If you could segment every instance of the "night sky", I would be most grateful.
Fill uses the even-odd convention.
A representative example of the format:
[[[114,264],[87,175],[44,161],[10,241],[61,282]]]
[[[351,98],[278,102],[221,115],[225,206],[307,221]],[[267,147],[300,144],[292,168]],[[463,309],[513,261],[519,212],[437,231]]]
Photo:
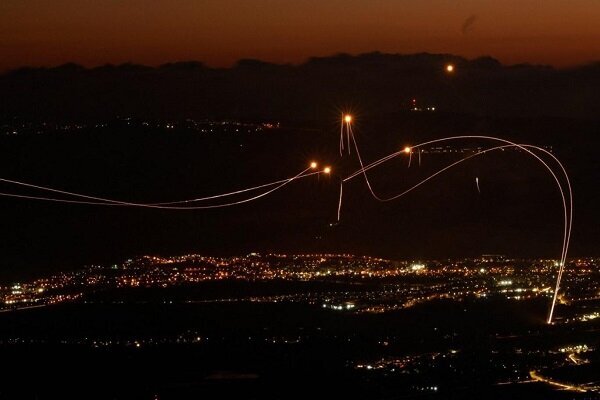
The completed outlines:
[[[323,56],[340,52],[357,53],[372,51],[407,53],[420,52],[449,53],[470,57],[490,55],[505,63],[542,63],[561,67],[581,64],[596,60],[600,55],[600,2],[593,0],[563,1],[559,0],[455,1],[440,0],[422,1],[376,0],[203,0],[152,1],[82,0],[1,0],[0,5],[0,71],[25,66],[50,66],[71,62],[92,66],[113,63],[133,62],[154,65],[181,60],[201,60],[212,66],[227,66],[242,58],[256,58],[269,61],[298,63],[311,56]]]
[[[337,179],[358,169],[356,159],[338,157],[339,112],[352,111],[365,160],[373,160],[405,145],[450,135],[487,134],[553,148],[572,176],[575,195],[575,227],[570,256],[598,255],[598,170],[597,165],[600,63],[600,12],[599,1],[399,1],[227,0],[216,1],[0,0],[0,71],[26,66],[46,66],[0,73],[0,177],[80,192],[142,202],[167,201],[219,193],[287,177],[317,158],[333,166]],[[179,254],[187,252],[228,255],[259,251],[303,252],[314,251],[350,252],[395,258],[475,256],[485,252],[530,257],[558,257],[561,238],[560,202],[547,177],[518,157],[485,158],[488,162],[473,165],[403,203],[376,204],[358,182],[344,190],[344,220],[332,226],[338,202],[338,181],[325,179],[291,188],[263,201],[223,210],[181,214],[124,209],[98,209],[1,199],[0,218],[10,228],[1,244],[0,280],[21,278],[37,271],[75,267],[92,262],[111,262],[141,254]],[[283,129],[260,135],[203,135],[195,131],[165,129],[165,122],[189,120],[281,121]],[[399,164],[373,178],[383,193],[391,194],[406,187],[417,172],[443,165],[444,160],[434,155],[422,169]],[[72,135],[51,126],[70,126],[77,122],[89,127]],[[422,107],[433,105],[437,112],[417,113],[407,110],[413,99]],[[44,135],[22,133],[30,121],[43,124]],[[147,124],[122,125],[125,116]],[[560,69],[534,65],[511,66],[516,63],[549,64]],[[450,74],[443,68],[451,61],[457,68]],[[477,192],[476,179],[484,186],[483,193]]]
[[[4,365],[0,398],[71,399],[305,398],[382,399],[504,398],[509,399],[599,399],[600,332],[600,163],[600,0],[0,0],[0,356]]]

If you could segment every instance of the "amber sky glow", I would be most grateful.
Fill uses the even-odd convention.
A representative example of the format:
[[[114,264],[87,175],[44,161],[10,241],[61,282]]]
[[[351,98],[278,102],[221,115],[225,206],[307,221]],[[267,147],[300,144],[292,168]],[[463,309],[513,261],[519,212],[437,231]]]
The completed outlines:
[[[600,0],[594,0],[464,0],[145,0],[0,0],[0,70],[22,66],[51,66],[71,61],[90,66],[112,63],[132,62],[152,65],[181,60],[201,60],[212,66],[227,66],[241,58],[256,58],[278,62],[300,62],[313,55],[329,55],[340,52],[358,53],[376,50],[395,53],[430,52],[451,53],[471,57],[490,55],[506,63],[530,62],[566,66],[600,60]],[[471,23],[463,31],[463,25],[472,16]]]

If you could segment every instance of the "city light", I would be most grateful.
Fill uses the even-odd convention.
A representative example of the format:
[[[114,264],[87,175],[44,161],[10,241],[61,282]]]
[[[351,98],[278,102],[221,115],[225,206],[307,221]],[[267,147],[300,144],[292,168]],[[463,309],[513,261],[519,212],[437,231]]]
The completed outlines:
[[[366,165],[363,160],[350,123],[352,116],[348,114],[343,114],[340,138],[340,157],[346,148],[348,154],[355,153],[361,168],[345,178],[341,178],[337,218],[339,222],[342,205],[342,184],[362,174],[372,196],[379,202],[388,202],[402,197],[436,176],[474,157],[483,155],[493,151],[513,148],[518,149],[535,158],[554,178],[561,196],[563,205],[563,237],[561,257],[555,264],[558,271],[547,323],[552,322],[555,307],[558,297],[568,251],[571,232],[572,208],[572,193],[570,180],[562,163],[547,149],[533,145],[519,144],[497,137],[477,135],[465,135],[446,137],[417,144],[413,147],[407,146]],[[308,169],[317,169],[317,163],[312,161],[308,168],[291,177],[260,185],[218,194],[184,200],[178,200],[161,203],[135,203],[62,190],[4,178],[0,178],[0,182],[63,195],[71,198],[46,197],[16,193],[0,193],[0,196],[67,204],[82,204],[86,205],[140,207],[155,209],[178,210],[195,210],[221,208],[247,203],[264,197],[282,188],[292,181],[318,174],[331,174],[332,168],[328,166],[320,171],[306,173]],[[484,149],[477,147],[472,153],[450,164],[397,195],[385,198],[377,194],[370,183],[366,171],[385,163],[403,152],[407,155],[409,169],[411,165],[413,149],[417,149],[419,167],[421,164],[421,155],[424,151],[429,153],[440,147],[440,143],[466,139],[487,140],[498,143],[497,146]],[[12,288],[11,295],[18,296],[23,295],[23,290],[17,285]],[[558,167],[538,156],[536,152],[546,154]],[[446,69],[451,72],[455,67],[449,64]],[[247,193],[242,199],[232,197]],[[480,192],[478,176],[476,179],[477,190]],[[209,200],[215,201],[211,204],[201,203]],[[554,173],[559,172],[564,182]],[[483,268],[480,273],[488,273]],[[217,203],[216,198],[223,199]],[[264,191],[257,192],[260,188]]]
[[[455,68],[453,64],[447,64],[445,70],[446,68],[446,72],[450,73],[454,72],[454,70]]]

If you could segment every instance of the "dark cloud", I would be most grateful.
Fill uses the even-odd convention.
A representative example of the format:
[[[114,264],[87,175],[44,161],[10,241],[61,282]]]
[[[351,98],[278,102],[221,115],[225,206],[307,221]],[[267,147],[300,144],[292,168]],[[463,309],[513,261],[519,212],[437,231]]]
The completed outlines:
[[[450,54],[384,54],[375,52],[355,56],[347,55],[313,58],[300,65],[275,64],[256,60],[242,60],[231,68],[210,68],[199,62],[173,63],[156,68],[132,64],[88,69],[72,64],[51,68],[20,69],[0,76],[0,117],[25,115],[42,118],[108,118],[118,115],[129,115],[171,118],[206,117],[277,119],[284,120],[330,118],[331,107],[352,103],[366,112],[383,114],[397,111],[408,97],[422,98],[446,111],[496,115],[546,115],[596,118],[600,113],[600,94],[590,82],[597,82],[600,76],[600,64],[560,70],[543,66],[529,65],[507,66],[488,56],[470,60]],[[453,77],[443,73],[443,66],[453,61],[459,73]]]
[[[472,31],[477,18],[476,15],[471,15],[464,21],[461,27],[461,31],[463,35],[465,35]]]

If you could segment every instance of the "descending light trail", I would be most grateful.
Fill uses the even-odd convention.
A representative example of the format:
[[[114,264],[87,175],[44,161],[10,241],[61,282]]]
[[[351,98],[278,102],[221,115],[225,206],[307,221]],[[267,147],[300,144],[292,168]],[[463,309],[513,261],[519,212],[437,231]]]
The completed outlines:
[[[353,145],[361,168],[340,181],[339,198],[337,212],[337,221],[340,221],[343,198],[343,183],[362,175],[371,195],[378,201],[387,202],[395,200],[405,195],[446,171],[472,158],[494,151],[512,148],[521,150],[533,157],[542,164],[554,179],[560,192],[563,208],[564,227],[562,249],[556,283],[547,323],[551,323],[569,248],[573,215],[573,197],[570,179],[562,163],[552,153],[538,146],[516,143],[496,137],[479,135],[467,135],[447,137],[429,141],[412,146],[407,146],[367,165],[364,164],[352,126],[353,118],[350,114],[342,114],[340,133],[339,152],[341,157],[346,149],[350,155]],[[173,210],[195,210],[228,207],[245,203],[264,197],[280,189],[293,181],[310,176],[323,174],[332,175],[332,167],[326,166],[321,170],[317,170],[318,164],[313,161],[308,167],[293,177],[231,192],[198,198],[160,203],[139,203],[122,201],[61,190],[8,179],[0,178],[0,182],[77,198],[69,199],[37,196],[15,193],[4,193],[0,192],[0,196],[60,203],[108,206],[118,206]],[[421,153],[426,145],[455,140],[484,140],[500,143],[499,145],[475,152],[442,168],[401,193],[385,198],[378,195],[373,188],[368,176],[367,172],[403,154],[408,156],[408,167],[411,166],[413,152],[417,151],[419,167],[421,163]],[[244,199],[215,204],[201,205],[189,205],[234,196],[246,193],[251,193],[261,189],[265,190]],[[560,167],[561,179],[556,175],[554,169],[538,153],[552,159]],[[478,192],[481,193],[477,176],[475,179]],[[454,68],[450,65],[447,71],[452,72]],[[566,181],[566,188],[562,186]]]
[[[42,186],[11,180],[0,178],[0,182],[8,183],[50,192],[86,199],[89,200],[75,200],[36,196],[24,195],[12,193],[0,193],[0,196],[33,200],[72,204],[79,204],[105,206],[122,206],[174,210],[195,210],[228,207],[245,203],[261,198],[278,190],[293,181],[299,179],[323,173],[329,174],[332,168],[328,167],[321,171],[306,173],[311,169],[315,169],[310,166],[293,177],[261,185],[232,192],[200,198],[164,203],[139,203],[127,202],[60,190]],[[259,194],[240,200],[231,202],[201,206],[173,206],[173,204],[180,204],[198,202],[230,196],[273,186],[275,187]]]
[[[393,153],[366,166],[363,163],[355,136],[350,132],[361,168],[343,180],[345,182],[359,175],[363,175],[367,186],[373,197],[377,200],[383,202],[391,201],[403,196],[441,173],[475,156],[481,155],[490,151],[512,147],[520,149],[532,156],[542,164],[554,178],[561,195],[564,217],[564,224],[563,243],[555,289],[548,317],[547,323],[551,323],[563,273],[565,267],[572,227],[573,209],[573,198],[571,185],[569,177],[563,165],[553,154],[538,146],[514,143],[510,141],[492,136],[472,135],[457,136],[438,139],[426,142],[410,147],[406,147],[401,151]],[[414,150],[430,144],[454,140],[463,140],[466,139],[474,139],[495,141],[505,144],[489,149],[480,151],[456,162],[442,169],[401,193],[389,198],[382,198],[375,193],[370,182],[366,172],[370,169],[380,165],[394,158],[403,153],[411,155]],[[539,151],[552,158],[560,168],[567,185],[568,205],[563,184],[549,164],[531,150]]]
[[[351,149],[350,142],[350,138],[352,134],[352,125],[353,119],[352,115],[342,113],[340,133],[340,143],[339,150],[340,156],[343,156],[344,149],[347,147],[348,153],[349,155]]]
[[[342,116],[340,120],[341,125],[340,126],[340,134],[339,151],[340,157],[343,156],[344,146],[344,115],[342,112]]]
[[[339,223],[341,215],[341,211],[343,194],[343,181],[341,181],[340,184],[339,198],[337,214],[337,222]]]

